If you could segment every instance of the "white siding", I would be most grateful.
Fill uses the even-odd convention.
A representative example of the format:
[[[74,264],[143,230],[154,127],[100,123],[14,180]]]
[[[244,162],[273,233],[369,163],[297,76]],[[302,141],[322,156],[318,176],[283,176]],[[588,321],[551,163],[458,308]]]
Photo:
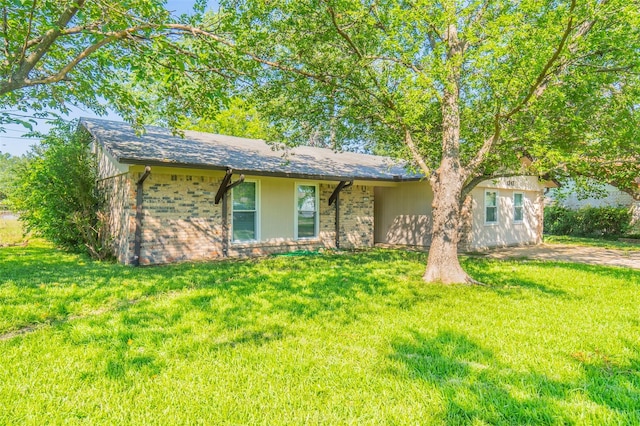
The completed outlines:
[[[261,222],[261,237],[262,241],[269,241],[282,239],[289,240],[294,240],[294,213],[295,209],[294,188],[295,182],[291,179],[287,179],[256,177],[261,183],[261,212],[260,216]]]
[[[430,245],[431,240],[433,191],[428,182],[403,182],[394,187],[375,187],[375,241],[379,243],[422,246]]]
[[[473,206],[472,213],[473,217],[470,244],[470,249],[478,249],[490,247],[529,244],[535,244],[540,242],[541,237],[540,233],[541,227],[540,219],[541,215],[540,208],[541,190],[530,190],[538,183],[532,180],[526,184],[520,181],[518,185],[513,183],[513,188],[509,188],[510,184],[506,184],[509,180],[498,183],[486,182],[472,190]],[[497,223],[485,224],[485,194],[487,190],[496,191],[498,196],[498,218]],[[514,193],[523,193],[523,220],[519,222],[514,220]]]

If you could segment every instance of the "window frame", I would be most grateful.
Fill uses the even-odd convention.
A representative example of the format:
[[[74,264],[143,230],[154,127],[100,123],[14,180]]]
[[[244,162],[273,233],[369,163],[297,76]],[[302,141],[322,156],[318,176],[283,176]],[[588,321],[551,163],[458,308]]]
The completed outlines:
[[[489,226],[499,225],[499,192],[496,188],[495,190],[484,190],[484,225]],[[495,221],[488,221],[487,208],[489,207],[495,208]],[[489,206],[487,203],[487,197],[489,193],[495,193],[495,206]]]
[[[319,219],[320,215],[319,196],[319,183],[295,182],[294,187],[294,240],[315,240],[319,238]],[[311,186],[315,188],[315,202],[314,200],[315,208],[314,231],[314,236],[308,237],[300,237],[298,234],[299,230],[298,223],[298,215],[300,210],[298,208],[298,190],[300,186]]]
[[[525,221],[525,208],[524,210],[525,202],[525,196],[524,192],[518,191],[514,191],[513,194],[512,198],[513,206],[513,219],[514,223],[524,223]],[[521,212],[521,219],[516,219],[516,209],[520,208]],[[521,204],[518,206],[516,204],[516,195],[520,195],[521,197]]]
[[[260,241],[260,225],[261,221],[260,214],[261,210],[260,201],[261,200],[260,193],[260,181],[256,179],[245,179],[243,183],[255,183],[255,211],[255,227],[254,234],[255,238],[250,240],[238,240],[234,239],[234,212],[251,212],[251,210],[236,210],[234,206],[235,187],[231,189],[231,208],[230,231],[230,239],[233,244],[254,243]]]

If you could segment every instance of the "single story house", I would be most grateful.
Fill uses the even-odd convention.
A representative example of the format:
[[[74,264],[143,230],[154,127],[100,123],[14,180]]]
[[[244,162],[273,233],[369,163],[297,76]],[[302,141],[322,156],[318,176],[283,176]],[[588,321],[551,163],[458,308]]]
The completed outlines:
[[[287,149],[262,141],[185,130],[183,137],[173,135],[169,130],[150,126],[143,135],[137,135],[128,124],[98,119],[81,119],[80,128],[86,130],[92,138],[99,176],[98,185],[106,195],[109,241],[118,260],[126,264],[143,265],[233,257],[243,257],[322,248],[367,248],[377,244],[428,247],[430,243],[433,193],[427,180],[392,158],[357,153],[335,152],[329,149],[303,146]],[[520,176],[483,182],[472,191],[472,205],[462,230],[461,250],[473,250],[489,247],[540,243],[542,234],[543,186],[535,177]]]

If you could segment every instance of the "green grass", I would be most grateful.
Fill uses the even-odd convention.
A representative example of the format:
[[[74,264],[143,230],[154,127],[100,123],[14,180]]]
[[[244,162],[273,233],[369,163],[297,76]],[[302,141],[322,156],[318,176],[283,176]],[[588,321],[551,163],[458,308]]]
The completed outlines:
[[[544,235],[544,243],[553,243],[584,246],[605,248],[610,249],[616,249],[626,251],[640,251],[640,244],[619,241],[600,238],[592,238],[568,236]]]
[[[421,253],[378,250],[364,253],[273,257],[269,259],[137,268],[94,262],[40,244],[0,249],[0,420],[0,424],[533,424],[640,424],[640,271],[562,263],[465,259],[464,267],[488,286],[424,285],[420,279],[426,257]]]
[[[0,217],[0,247],[11,245],[19,244],[24,242],[25,238],[21,224],[17,219]]]

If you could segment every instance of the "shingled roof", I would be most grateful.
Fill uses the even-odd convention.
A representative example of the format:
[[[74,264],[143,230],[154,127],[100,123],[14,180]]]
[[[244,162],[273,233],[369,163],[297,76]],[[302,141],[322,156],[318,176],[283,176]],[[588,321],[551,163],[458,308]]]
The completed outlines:
[[[380,180],[384,181],[417,180],[422,176],[408,170],[402,162],[388,157],[346,152],[336,152],[329,149],[304,146],[285,149],[261,140],[235,137],[192,131],[184,131],[184,138],[173,134],[169,129],[152,126],[146,127],[146,133],[137,136],[132,127],[126,123],[97,119],[81,118],[80,123],[119,163],[155,166],[165,166],[221,170],[232,169],[236,173],[255,175],[318,179],[323,180]]]

